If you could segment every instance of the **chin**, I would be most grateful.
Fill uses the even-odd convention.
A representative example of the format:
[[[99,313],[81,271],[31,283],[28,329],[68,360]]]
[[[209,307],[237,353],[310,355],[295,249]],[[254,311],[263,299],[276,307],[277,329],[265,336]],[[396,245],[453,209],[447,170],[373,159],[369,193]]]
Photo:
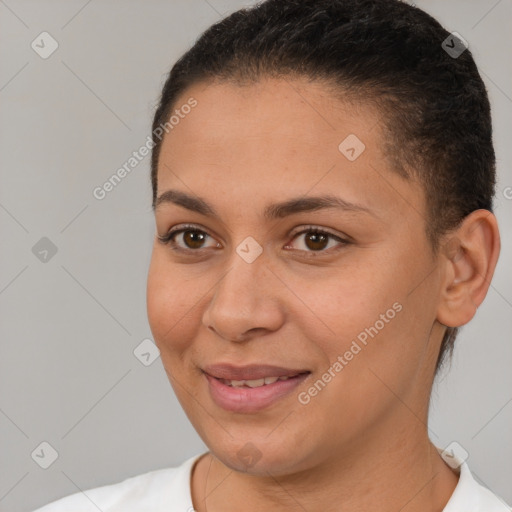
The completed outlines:
[[[298,446],[305,447],[299,443],[292,442],[292,438],[281,439],[276,436],[273,440],[262,438],[255,438],[251,440],[250,436],[245,436],[243,441],[231,439],[226,443],[221,445],[217,443],[208,445],[212,454],[231,470],[256,476],[277,476],[289,474],[306,468],[306,462],[307,456],[298,452]]]

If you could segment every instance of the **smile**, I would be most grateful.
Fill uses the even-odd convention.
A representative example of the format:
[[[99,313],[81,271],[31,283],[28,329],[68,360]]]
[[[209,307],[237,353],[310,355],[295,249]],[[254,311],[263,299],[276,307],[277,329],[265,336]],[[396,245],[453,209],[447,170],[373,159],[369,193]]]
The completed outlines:
[[[299,374],[291,376],[279,376],[267,377],[259,379],[249,380],[235,380],[219,379],[222,383],[232,387],[242,388],[245,387],[254,388],[261,387],[267,385],[273,384],[279,380],[283,381],[297,376]]]
[[[295,389],[312,373],[308,371],[298,372],[285,371],[286,375],[278,375],[274,367],[274,375],[259,376],[259,378],[244,379],[240,378],[236,379],[214,376],[202,371],[208,385],[208,393],[213,403],[226,411],[245,414],[256,413],[278,403],[291,396],[295,396]],[[260,368],[257,373],[263,372]]]

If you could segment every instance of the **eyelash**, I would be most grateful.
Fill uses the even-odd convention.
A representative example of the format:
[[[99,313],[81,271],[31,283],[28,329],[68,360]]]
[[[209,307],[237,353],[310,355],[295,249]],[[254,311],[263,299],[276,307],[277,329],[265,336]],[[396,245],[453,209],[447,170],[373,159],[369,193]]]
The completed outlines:
[[[169,246],[173,250],[182,253],[200,253],[209,248],[189,249],[179,247],[174,239],[179,234],[189,231],[204,234],[212,238],[205,230],[199,229],[197,225],[185,224],[172,229],[163,235],[158,235],[158,240],[162,243]],[[305,257],[317,257],[318,254],[331,254],[332,250],[340,250],[351,242],[329,232],[315,226],[309,225],[302,230],[293,234],[293,239],[299,236],[307,233],[311,233],[324,235],[341,243],[338,247],[325,250],[313,251],[306,251],[298,249],[295,251],[303,252]]]

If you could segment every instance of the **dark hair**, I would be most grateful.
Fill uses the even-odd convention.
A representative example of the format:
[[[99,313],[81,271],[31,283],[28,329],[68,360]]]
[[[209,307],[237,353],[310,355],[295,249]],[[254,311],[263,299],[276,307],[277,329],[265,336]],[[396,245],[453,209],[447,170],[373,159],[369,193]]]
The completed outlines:
[[[263,77],[299,77],[322,81],[343,96],[377,105],[381,113],[386,135],[385,151],[394,169],[406,179],[415,178],[424,186],[427,202],[426,231],[434,253],[438,250],[440,237],[455,229],[470,212],[479,209],[492,210],[495,181],[495,166],[490,109],[486,89],[469,50],[460,46],[460,55],[449,54],[445,45],[450,33],[424,11],[399,0],[268,0],[249,8],[239,10],[207,29],[187,52],[175,63],[165,83],[153,123],[153,141],[151,178],[155,205],[157,186],[157,170],[161,141],[155,130],[166,123],[178,98],[191,85],[201,81],[231,81],[238,84],[253,83]],[[448,352],[451,356],[458,328],[447,327],[435,368],[437,374]],[[449,39],[448,48],[453,47],[460,39]]]

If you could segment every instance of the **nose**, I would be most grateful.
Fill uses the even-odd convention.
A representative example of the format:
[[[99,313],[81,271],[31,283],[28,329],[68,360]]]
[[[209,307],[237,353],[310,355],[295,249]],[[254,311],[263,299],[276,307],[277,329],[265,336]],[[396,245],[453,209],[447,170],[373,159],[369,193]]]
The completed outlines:
[[[247,263],[235,254],[230,267],[225,274],[216,284],[212,298],[205,310],[202,319],[203,323],[207,328],[226,340],[236,342],[243,342],[279,329],[284,321],[283,305],[280,299],[280,292],[282,285],[267,265],[262,255],[252,263]]]

